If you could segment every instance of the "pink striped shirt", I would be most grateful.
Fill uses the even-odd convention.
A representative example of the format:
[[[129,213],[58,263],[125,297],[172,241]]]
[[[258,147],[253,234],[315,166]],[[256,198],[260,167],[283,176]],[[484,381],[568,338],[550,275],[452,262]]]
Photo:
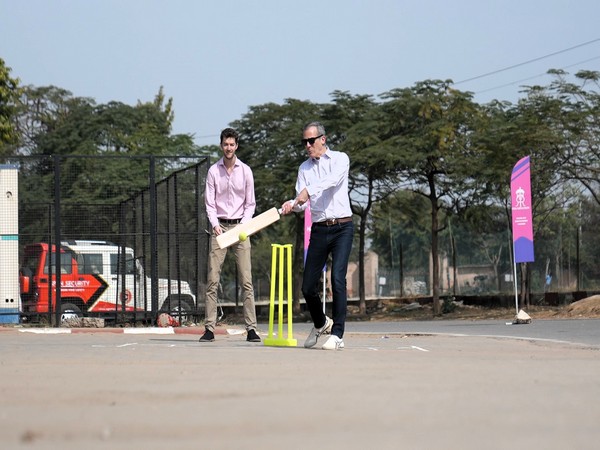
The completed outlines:
[[[218,219],[241,219],[241,223],[249,221],[253,217],[256,205],[255,198],[253,173],[249,166],[236,158],[232,172],[228,173],[222,158],[210,167],[207,176],[205,198],[205,202],[208,218],[212,228],[218,225]]]

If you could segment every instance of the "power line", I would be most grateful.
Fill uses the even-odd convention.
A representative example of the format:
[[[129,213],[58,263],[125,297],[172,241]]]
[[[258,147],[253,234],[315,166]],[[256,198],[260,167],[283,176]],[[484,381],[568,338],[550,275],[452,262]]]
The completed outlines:
[[[519,83],[543,76],[548,74],[546,72],[526,78],[518,80],[512,82],[486,89],[475,92],[477,94],[483,93],[494,90],[510,86]],[[561,70],[580,65],[595,60],[600,59],[600,55],[595,57],[591,58],[566,66],[559,68]]]
[[[456,85],[464,83],[482,78],[502,72],[531,63],[563,53],[600,41],[600,38],[599,38],[583,43],[582,43],[566,49],[555,52],[536,58],[520,63],[490,72],[470,78],[456,82],[454,85]]]

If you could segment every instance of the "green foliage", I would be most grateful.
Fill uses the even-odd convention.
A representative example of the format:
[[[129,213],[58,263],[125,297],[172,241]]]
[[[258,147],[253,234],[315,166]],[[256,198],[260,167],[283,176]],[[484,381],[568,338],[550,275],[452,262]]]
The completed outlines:
[[[339,142],[339,149],[349,154],[351,165],[350,180],[351,200],[354,213],[366,219],[373,204],[383,199],[396,189],[396,166],[397,162],[395,153],[388,151],[382,143],[380,126],[382,119],[378,106],[370,96],[352,96],[344,92],[334,92],[334,103],[325,110],[334,131],[334,139]]]
[[[448,314],[454,312],[456,308],[455,298],[451,297],[444,297],[442,305],[442,314]]]
[[[428,209],[427,201],[424,197],[408,191],[398,191],[383,202],[374,206],[368,236],[371,242],[371,247],[379,256],[380,264],[384,267],[391,267],[398,266],[400,262],[400,253],[402,251],[404,267],[427,267],[431,245],[430,240],[430,218],[422,212]]]
[[[600,205],[588,198],[581,201],[579,205],[575,206],[569,211],[564,211],[563,220],[567,223],[562,225],[571,232],[566,231],[556,238],[561,244],[560,251],[554,254],[559,256],[553,259],[556,267],[553,272],[559,274],[560,264],[564,258],[575,255],[579,252],[580,256],[581,272],[587,276],[585,278],[593,280],[591,284],[584,279],[579,289],[597,288],[600,277],[600,236],[598,232],[598,223],[600,223]],[[579,231],[573,229],[578,225],[580,225]],[[579,243],[576,241],[579,237]]]
[[[478,167],[477,148],[470,144],[470,137],[479,112],[478,107],[472,100],[470,94],[451,89],[449,82],[428,80],[416,84],[411,88],[393,90],[381,96],[386,100],[382,105],[384,125],[384,133],[381,137],[382,144],[387,151],[397,155],[397,175],[406,182],[407,189],[428,199],[431,216],[430,227],[431,238],[433,307],[434,313],[438,314],[440,310],[438,289],[439,283],[438,234],[445,227],[443,210],[457,209],[466,203],[476,186],[476,172],[472,171]]]
[[[270,103],[249,108],[249,112],[231,125],[240,132],[240,145],[237,153],[239,158],[251,166],[254,172],[257,203],[257,211],[263,211],[274,206],[280,206],[283,202],[295,196],[294,188],[299,165],[307,158],[305,148],[301,145],[302,129],[305,124],[313,120],[320,120],[322,106],[310,102],[288,99],[281,105]]]
[[[170,100],[165,105],[162,87],[154,101],[130,106],[119,102],[97,105],[90,99],[72,97],[70,92],[52,87],[42,88],[26,88],[19,121],[29,126],[23,152],[32,155],[59,155],[64,156],[85,155],[93,158],[69,158],[61,168],[62,190],[65,196],[84,203],[100,200],[118,202],[148,186],[148,159],[135,157],[144,155],[165,156],[194,156],[198,151],[189,135],[170,135],[173,114]],[[158,158],[156,180],[160,179],[175,168],[169,160]],[[45,161],[27,169],[44,176],[54,178],[53,170]],[[35,186],[30,187],[41,199],[48,195],[48,186],[41,185],[37,190]],[[131,156],[127,160],[106,158],[102,159],[92,157],[101,155],[107,156],[124,155]]]
[[[305,149],[301,144],[303,126],[310,121],[321,120],[323,106],[306,101],[288,99],[282,104],[269,103],[250,107],[248,112],[240,119],[231,124],[240,134],[240,141],[237,156],[252,168],[255,182],[255,193],[257,201],[256,214],[261,213],[273,207],[280,207],[283,202],[295,197],[295,185],[299,166],[307,157]],[[294,243],[294,267],[302,267],[303,249],[302,243],[303,231],[303,214],[294,214],[290,217],[285,217],[272,226],[264,230],[252,239],[253,251],[253,271],[264,275],[269,273],[271,249],[271,243]]]
[[[9,146],[18,143],[18,136],[14,121],[14,117],[16,114],[16,105],[20,96],[19,79],[10,77],[11,69],[5,65],[5,61],[0,57],[0,155],[5,156],[10,155]]]
[[[600,73],[581,70],[572,82],[564,71],[554,70],[555,79],[549,86],[528,86],[518,103],[495,101],[485,105],[474,104],[471,94],[453,89],[451,81],[426,80],[409,87],[390,90],[377,98],[334,90],[331,103],[321,104],[292,99],[250,107],[248,113],[231,124],[242,134],[238,156],[254,170],[258,214],[293,197],[297,171],[307,152],[300,142],[303,124],[318,119],[326,125],[330,147],[349,153],[351,163],[350,186],[353,212],[359,217],[357,258],[361,260],[368,245],[380,255],[380,264],[396,265],[401,251],[405,263],[429,270],[430,256],[436,265],[439,257],[450,256],[455,242],[457,263],[491,264],[498,275],[508,269],[510,233],[510,176],[513,165],[525,155],[531,155],[532,185],[536,260],[551,261],[557,273],[560,266],[574,267],[578,251],[582,268],[592,273],[598,265],[596,234],[584,235],[586,246],[577,247],[577,234],[594,228],[600,207]],[[103,200],[115,202],[148,185],[148,166],[138,155],[156,155],[158,180],[186,162],[159,158],[168,155],[221,157],[218,145],[197,148],[189,135],[171,135],[174,107],[161,88],[153,100],[132,106],[117,102],[98,105],[92,99],[75,97],[68,91],[54,87],[18,87],[18,80],[9,78],[10,71],[0,59],[0,152],[43,157],[28,160],[20,167],[26,189],[20,190],[24,199],[44,201],[52,198],[53,159],[49,156],[87,155],[87,159],[70,158],[63,168],[62,192],[83,202]],[[268,278],[270,262],[270,243],[295,243],[296,266],[301,267],[303,224],[303,214],[286,217],[253,238],[255,273]],[[94,156],[130,155],[128,162]],[[431,283],[435,289],[438,271],[434,268]]]

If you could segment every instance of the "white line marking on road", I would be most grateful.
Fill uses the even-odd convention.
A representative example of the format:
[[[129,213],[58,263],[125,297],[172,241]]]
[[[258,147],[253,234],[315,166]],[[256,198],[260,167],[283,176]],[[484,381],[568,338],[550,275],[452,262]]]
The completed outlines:
[[[19,329],[20,332],[26,332],[38,334],[69,334],[71,333],[71,329],[50,328],[36,329],[32,329],[34,328],[30,329]]]
[[[245,333],[245,330],[233,329],[227,329],[227,334],[232,335],[240,335]]]
[[[397,349],[402,350],[418,350],[424,352],[429,352],[429,350],[425,349],[424,348],[412,345],[413,346],[409,346],[397,347]]]
[[[414,349],[424,352],[429,352],[429,350],[416,346],[414,346],[414,345],[410,347],[413,349]]]
[[[124,328],[123,331],[126,334],[162,334],[160,335],[169,334],[175,334],[173,327],[166,327],[164,328]]]
[[[138,343],[127,343],[125,344],[117,345],[117,348],[125,347],[134,345],[138,345]]]

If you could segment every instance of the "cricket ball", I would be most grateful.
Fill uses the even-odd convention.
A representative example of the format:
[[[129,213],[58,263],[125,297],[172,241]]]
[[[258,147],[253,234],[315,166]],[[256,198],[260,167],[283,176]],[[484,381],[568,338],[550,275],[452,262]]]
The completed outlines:
[[[247,233],[243,232],[239,233],[239,239],[240,241],[244,241],[246,240],[248,236],[247,237]]]

